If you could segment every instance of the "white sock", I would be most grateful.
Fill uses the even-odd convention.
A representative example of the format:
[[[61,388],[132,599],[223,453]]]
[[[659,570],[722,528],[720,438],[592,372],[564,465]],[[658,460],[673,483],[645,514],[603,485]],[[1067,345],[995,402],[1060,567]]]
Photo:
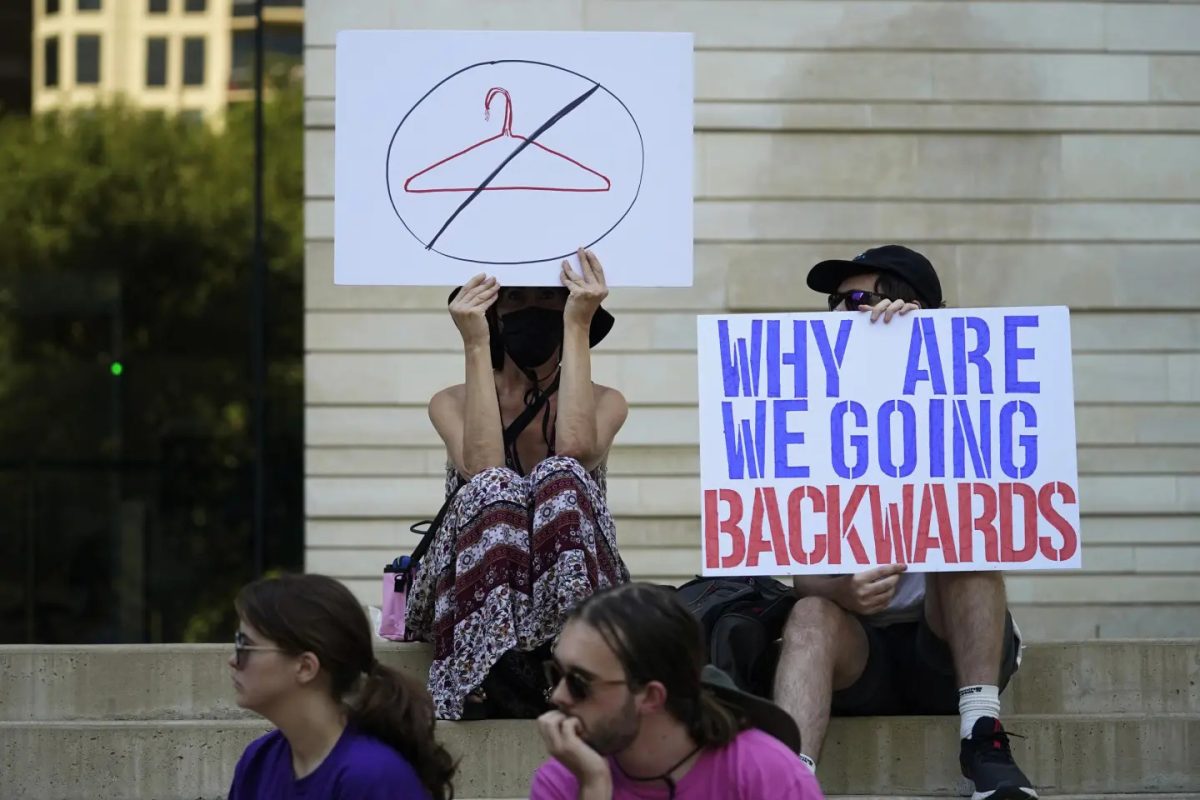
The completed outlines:
[[[997,686],[991,685],[976,685],[960,688],[959,693],[960,731],[960,739],[966,739],[970,738],[974,724],[980,717],[988,717],[999,718],[1000,712],[999,690]]]
[[[816,765],[815,761],[808,756],[800,752],[799,756],[800,760],[809,768],[811,772],[815,775],[816,769]]]

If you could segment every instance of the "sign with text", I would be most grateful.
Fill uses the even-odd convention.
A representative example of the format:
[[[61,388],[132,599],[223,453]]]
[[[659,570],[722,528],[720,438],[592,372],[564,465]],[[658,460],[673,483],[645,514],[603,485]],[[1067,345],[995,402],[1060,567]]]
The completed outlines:
[[[1080,568],[1079,508],[1069,315],[1065,307],[925,310],[874,323],[863,312],[700,316],[698,324],[703,574],[777,575],[857,572],[880,564],[905,563],[911,572]]]

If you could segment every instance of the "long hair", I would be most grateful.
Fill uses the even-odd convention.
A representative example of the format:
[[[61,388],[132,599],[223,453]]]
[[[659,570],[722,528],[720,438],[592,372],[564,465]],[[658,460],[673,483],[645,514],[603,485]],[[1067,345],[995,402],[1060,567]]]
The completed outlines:
[[[411,765],[435,800],[453,800],[452,778],[457,766],[448,752],[435,740],[435,719],[433,703],[425,688],[375,659],[369,624],[360,604],[343,584],[324,575],[306,574],[260,579],[242,588],[234,604],[240,617],[286,652],[296,654],[311,652],[317,656],[322,671],[329,675],[333,698],[345,705],[349,720],[356,728],[380,740],[399,752]]]
[[[700,746],[722,746],[732,740],[749,724],[700,683],[701,671],[706,662],[703,633],[697,620],[670,589],[646,583],[627,583],[597,593],[586,599],[569,613],[566,621],[579,620],[596,629],[621,662],[632,689],[657,680],[667,689],[666,710],[686,726],[692,739]]]

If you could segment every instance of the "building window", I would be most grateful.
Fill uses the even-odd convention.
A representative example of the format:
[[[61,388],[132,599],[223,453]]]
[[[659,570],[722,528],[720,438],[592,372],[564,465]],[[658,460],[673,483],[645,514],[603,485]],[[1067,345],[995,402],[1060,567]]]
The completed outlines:
[[[100,83],[100,37],[96,35],[77,35],[76,40],[76,83],[80,85],[94,85]]]
[[[185,11],[188,13],[202,13],[206,11],[206,0],[185,0]]]
[[[169,12],[169,0],[148,0],[148,12],[152,14],[164,14]]]
[[[189,86],[203,85],[205,81],[205,39],[201,37],[189,37],[184,39],[184,53],[183,84]]]
[[[101,10],[101,0],[77,0],[77,9],[80,11],[97,11]]]
[[[60,6],[59,0],[46,0],[45,5],[45,13],[49,15],[58,13]]]
[[[165,37],[152,37],[147,39],[146,62],[146,75],[145,79],[147,87],[161,87],[166,86],[167,59],[168,41]]]
[[[49,37],[44,40],[43,48],[44,60],[44,87],[57,87],[59,82],[59,41],[57,37]]]

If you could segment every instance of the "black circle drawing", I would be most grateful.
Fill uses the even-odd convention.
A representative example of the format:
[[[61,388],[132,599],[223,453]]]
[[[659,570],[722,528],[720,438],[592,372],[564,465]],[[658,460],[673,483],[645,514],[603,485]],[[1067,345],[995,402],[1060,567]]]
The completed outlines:
[[[501,260],[474,257],[452,252],[438,241],[457,216],[483,192],[507,164],[529,145],[548,151],[603,179],[607,185],[612,185],[605,176],[537,142],[538,137],[594,95],[602,93],[615,102],[628,118],[636,143],[636,181],[628,181],[634,186],[628,205],[619,204],[611,213],[616,217],[599,220],[582,244],[589,249],[613,232],[628,215],[639,198],[645,167],[645,153],[644,140],[636,119],[626,104],[604,85],[576,71],[545,62],[521,59],[501,59],[475,63],[462,68],[442,79],[417,100],[408,110],[395,128],[389,141],[385,163],[385,180],[389,201],[397,218],[412,237],[425,249],[454,260],[469,263],[507,265],[535,264],[561,260],[573,254],[578,243],[572,243],[570,249],[560,253],[537,253],[524,257]],[[410,182],[438,164],[422,170],[398,185],[391,173],[400,166],[392,160],[403,157],[396,150],[397,139],[405,125],[429,98],[455,80],[473,70],[505,64],[526,65],[554,70],[582,79],[591,87],[567,104],[527,137],[510,133],[512,100],[507,91],[501,88],[494,88],[488,93],[486,102],[490,104],[495,93],[502,94],[507,104],[504,132],[522,142],[492,172],[490,176],[470,192],[468,186],[443,190],[460,192],[466,197],[438,230],[419,233],[405,216],[396,195],[421,191],[409,188]],[[542,188],[521,186],[491,188],[516,189]],[[606,191],[606,189],[575,189],[570,191]]]

